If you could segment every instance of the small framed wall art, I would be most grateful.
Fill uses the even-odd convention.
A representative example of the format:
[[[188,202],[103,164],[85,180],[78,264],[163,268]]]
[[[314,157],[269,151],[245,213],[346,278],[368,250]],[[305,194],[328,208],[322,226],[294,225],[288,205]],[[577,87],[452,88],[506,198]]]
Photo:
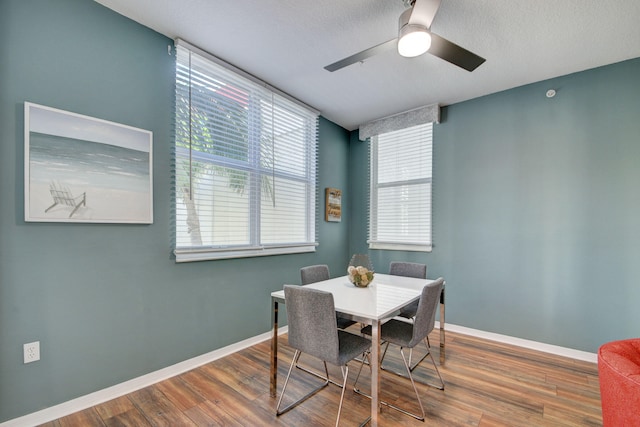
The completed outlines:
[[[341,190],[334,188],[326,188],[325,193],[325,220],[328,222],[341,222],[341,200],[342,194]]]

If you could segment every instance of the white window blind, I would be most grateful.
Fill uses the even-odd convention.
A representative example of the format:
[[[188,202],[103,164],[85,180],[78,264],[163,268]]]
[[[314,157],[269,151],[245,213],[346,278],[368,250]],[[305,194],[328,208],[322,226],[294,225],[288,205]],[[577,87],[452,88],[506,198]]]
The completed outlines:
[[[427,251],[432,249],[431,198],[432,186],[432,122],[400,130],[381,134],[371,137],[371,159],[370,230],[369,243],[371,249],[385,249]]]
[[[177,44],[175,134],[175,176],[176,258],[177,262],[210,259],[255,256],[315,251],[316,162],[318,114],[252,80],[216,63],[205,55]]]

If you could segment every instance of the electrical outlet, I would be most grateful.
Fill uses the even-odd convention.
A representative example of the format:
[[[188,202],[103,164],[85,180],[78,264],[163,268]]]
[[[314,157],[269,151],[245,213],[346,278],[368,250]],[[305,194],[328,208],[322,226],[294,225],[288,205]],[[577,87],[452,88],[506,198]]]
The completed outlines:
[[[40,345],[39,340],[35,342],[29,343],[23,345],[24,360],[24,364],[34,362],[40,360]]]

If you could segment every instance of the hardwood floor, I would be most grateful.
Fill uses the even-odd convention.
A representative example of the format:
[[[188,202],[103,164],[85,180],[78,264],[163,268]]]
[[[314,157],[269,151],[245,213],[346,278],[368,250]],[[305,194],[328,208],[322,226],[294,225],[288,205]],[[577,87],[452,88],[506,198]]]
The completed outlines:
[[[454,333],[448,332],[446,362],[439,368],[446,385],[444,392],[418,383],[418,388],[427,414],[426,423],[421,422],[383,406],[380,421],[383,426],[549,426],[602,426],[597,365]],[[45,424],[46,427],[91,426],[334,426],[340,394],[339,387],[329,386],[299,406],[279,417],[274,416],[277,399],[269,396],[269,340],[181,375],[105,403]],[[365,420],[370,411],[370,400],[351,391],[360,363],[350,362],[349,387],[346,391],[340,426],[354,426]],[[382,399],[414,411],[419,410],[409,381],[385,372],[381,379]],[[296,369],[286,393],[301,396],[317,383],[316,379]],[[279,387],[280,392],[293,352],[286,344],[286,335],[280,338]],[[428,358],[414,372],[414,377],[423,381],[433,380],[433,369]],[[384,366],[401,365],[398,349],[390,347]],[[368,390],[369,371],[365,366],[358,384],[364,390]],[[300,364],[319,369],[321,364],[303,355]],[[439,355],[437,330],[433,332],[431,340],[436,361]],[[329,365],[330,376],[335,379],[341,378],[340,369]]]

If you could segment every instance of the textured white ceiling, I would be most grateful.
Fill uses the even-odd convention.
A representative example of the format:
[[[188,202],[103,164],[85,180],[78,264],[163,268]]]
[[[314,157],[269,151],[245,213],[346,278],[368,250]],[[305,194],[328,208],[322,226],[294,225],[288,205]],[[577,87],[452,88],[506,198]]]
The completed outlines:
[[[522,85],[640,56],[640,0],[443,0],[432,26],[432,31],[487,59],[486,63],[470,73],[428,54],[415,58],[403,58],[391,51],[332,73],[325,70],[324,66],[397,36],[397,18],[405,8],[401,0],[95,0],[107,7],[173,39],[179,37],[246,71],[321,111],[323,116],[349,130],[369,121],[421,106],[437,103],[447,105]]]

